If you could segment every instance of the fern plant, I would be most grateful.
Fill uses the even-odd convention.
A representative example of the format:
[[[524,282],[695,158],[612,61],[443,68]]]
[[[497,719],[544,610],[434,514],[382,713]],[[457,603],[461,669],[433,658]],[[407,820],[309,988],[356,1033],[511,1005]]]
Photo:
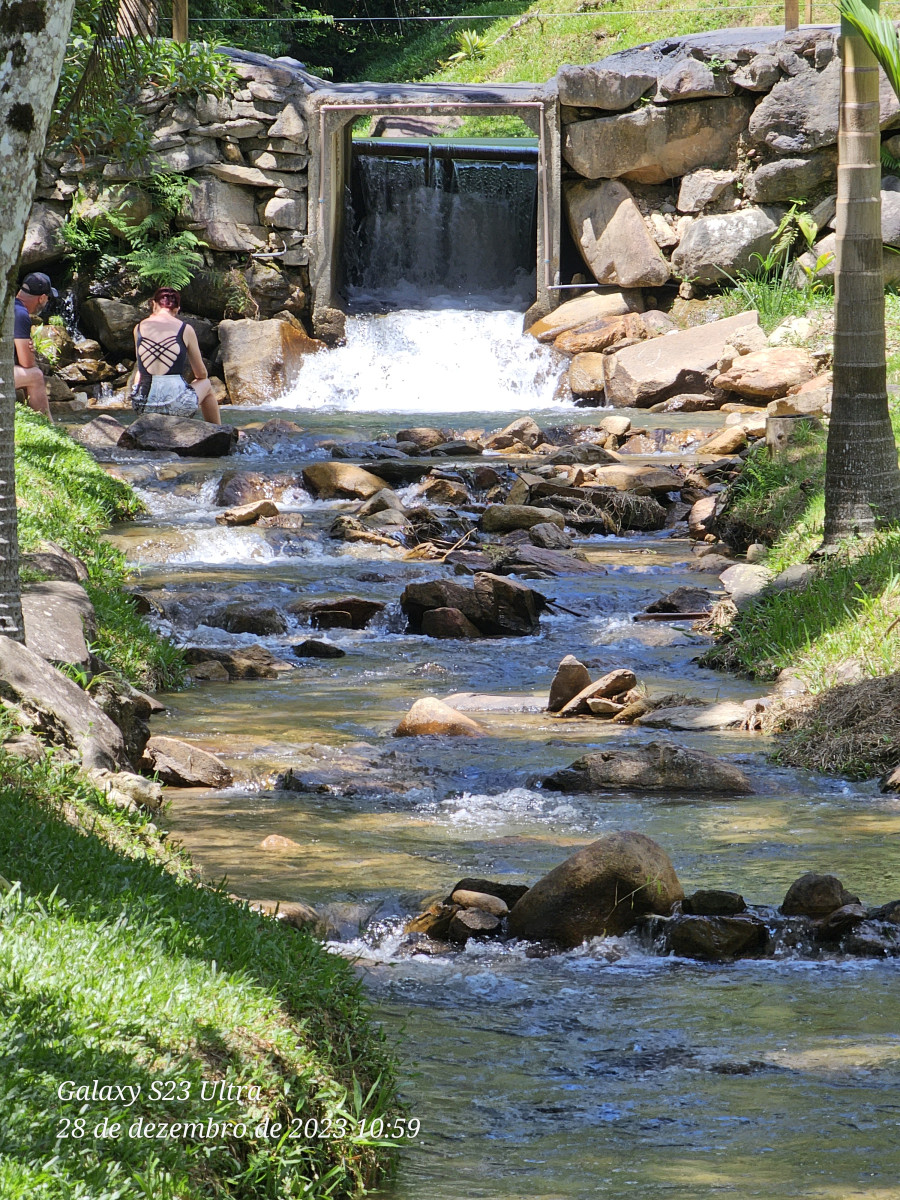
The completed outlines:
[[[154,287],[170,287],[180,291],[187,287],[194,275],[205,263],[199,248],[202,244],[195,234],[189,231],[183,231],[169,237],[149,238],[126,255],[123,260],[137,275],[139,280]]]

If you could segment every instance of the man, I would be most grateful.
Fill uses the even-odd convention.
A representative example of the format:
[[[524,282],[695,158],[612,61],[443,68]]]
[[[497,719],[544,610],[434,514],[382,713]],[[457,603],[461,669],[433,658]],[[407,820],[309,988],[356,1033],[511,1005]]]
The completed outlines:
[[[31,318],[46,306],[51,296],[55,297],[59,294],[52,286],[48,276],[40,271],[26,275],[15,298],[14,305],[14,347],[15,351],[14,380],[15,389],[25,391],[29,407],[51,419],[46,382],[43,373],[37,363],[31,333]]]

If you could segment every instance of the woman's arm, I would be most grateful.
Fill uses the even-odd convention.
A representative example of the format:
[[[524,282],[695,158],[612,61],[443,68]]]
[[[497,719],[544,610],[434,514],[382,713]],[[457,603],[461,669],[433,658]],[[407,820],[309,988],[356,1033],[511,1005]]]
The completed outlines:
[[[195,380],[208,379],[208,374],[200,350],[196,334],[192,327],[185,323],[183,334],[184,341],[188,356],[188,360]]]

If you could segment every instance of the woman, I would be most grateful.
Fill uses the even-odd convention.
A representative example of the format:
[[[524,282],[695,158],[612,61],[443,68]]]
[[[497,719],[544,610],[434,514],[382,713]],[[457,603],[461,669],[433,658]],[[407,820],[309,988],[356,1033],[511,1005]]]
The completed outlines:
[[[173,289],[164,287],[157,290],[151,300],[151,315],[139,323],[134,330],[137,376],[131,395],[132,405],[136,412],[188,417],[196,415],[198,408],[206,422],[221,424],[219,409],[200,351],[195,331],[178,317],[181,305],[180,293]],[[194,380],[189,384],[185,378],[189,369]]]

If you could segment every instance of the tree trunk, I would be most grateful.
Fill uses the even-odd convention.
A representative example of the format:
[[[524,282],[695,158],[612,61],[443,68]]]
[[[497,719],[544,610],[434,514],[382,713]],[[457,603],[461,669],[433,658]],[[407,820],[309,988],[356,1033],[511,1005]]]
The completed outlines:
[[[842,88],[840,114],[835,289],[834,390],[827,446],[824,547],[828,550],[849,537],[870,535],[876,529],[900,520],[900,472],[887,403],[885,356],[883,263],[880,194],[879,68],[870,50],[845,20],[842,29]]]
[[[35,189],[36,171],[44,144],[74,8],[74,0],[47,0],[43,3],[14,3],[4,0],[0,25],[0,62],[4,63],[4,86],[0,94],[0,220],[0,313],[4,314],[0,355],[0,632],[22,641],[24,636],[19,596],[18,559],[13,451],[15,398],[12,375],[12,301],[17,289],[18,259]]]

